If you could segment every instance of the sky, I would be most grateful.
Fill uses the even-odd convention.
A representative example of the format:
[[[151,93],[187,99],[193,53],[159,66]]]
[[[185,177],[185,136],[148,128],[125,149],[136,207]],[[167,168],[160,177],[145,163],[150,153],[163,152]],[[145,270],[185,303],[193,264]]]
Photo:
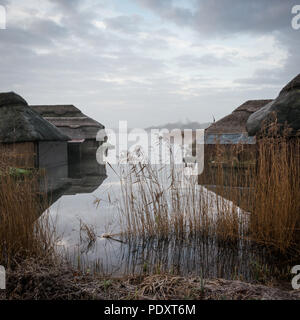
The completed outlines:
[[[0,92],[14,91],[24,97],[28,104],[73,104],[108,128],[117,128],[119,120],[127,120],[130,128],[143,128],[171,122],[186,121],[210,122],[214,117],[217,121],[247,100],[275,98],[283,86],[299,73],[300,59],[300,31],[292,28],[292,7],[298,2],[286,0],[99,0],[0,0],[0,4],[6,8],[6,30],[0,30]]]

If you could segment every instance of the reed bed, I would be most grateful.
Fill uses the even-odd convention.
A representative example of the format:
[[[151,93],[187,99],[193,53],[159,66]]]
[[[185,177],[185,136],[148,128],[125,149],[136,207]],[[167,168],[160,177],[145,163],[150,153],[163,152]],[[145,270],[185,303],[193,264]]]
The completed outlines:
[[[258,153],[256,173],[254,183],[253,209],[249,226],[249,230],[252,238],[256,241],[263,244],[277,248],[282,252],[289,251],[299,254],[300,248],[300,182],[300,139],[274,135],[261,139],[258,144]]]
[[[41,215],[48,207],[47,196],[43,193],[39,192],[43,180],[41,175],[38,171],[32,170],[28,171],[24,174],[15,173],[9,165],[10,162],[5,159],[5,155],[1,153],[0,172],[1,170],[0,181],[0,264],[8,268],[28,258],[45,259],[54,257],[54,231],[47,214],[38,219]]]
[[[292,253],[299,257],[300,249],[299,235],[300,217],[300,181],[299,177],[300,167],[299,153],[300,147],[299,138],[292,138],[284,134],[273,133],[259,139],[256,145],[250,147],[243,145],[230,146],[226,145],[215,145],[213,153],[206,155],[205,170],[201,177],[183,175],[183,166],[172,163],[165,165],[153,165],[145,160],[132,162],[126,166],[121,166],[120,172],[122,195],[118,205],[121,218],[122,229],[129,236],[137,236],[147,239],[154,237],[162,239],[173,237],[177,239],[185,239],[195,236],[216,237],[219,241],[228,242],[243,240],[257,243],[279,251],[283,253]],[[129,154],[129,160],[135,155]]]
[[[119,202],[119,208],[123,230],[130,236],[140,236],[148,239],[152,237],[157,237],[163,239],[174,236],[178,239],[184,239],[201,234],[201,236],[213,236],[216,232],[225,240],[236,240],[238,235],[243,234],[244,222],[248,216],[243,214],[239,207],[222,197],[217,195],[204,187],[198,185],[198,177],[184,174],[184,167],[173,163],[166,165],[154,165],[138,162],[121,168],[121,184],[122,196]]]

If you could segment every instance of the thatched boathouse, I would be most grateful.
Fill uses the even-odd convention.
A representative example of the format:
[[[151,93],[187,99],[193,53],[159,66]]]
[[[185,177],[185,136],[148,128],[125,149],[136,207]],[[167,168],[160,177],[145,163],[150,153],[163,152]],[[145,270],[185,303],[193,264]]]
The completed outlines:
[[[37,112],[31,109],[22,97],[13,92],[0,93],[0,155],[8,161],[7,165],[11,166],[52,169],[59,168],[67,168],[67,142],[70,138],[66,135],[62,133],[53,125],[40,116]]]
[[[213,161],[215,156],[216,151],[221,145],[223,150],[224,161],[246,161],[253,158],[253,152],[255,152],[255,137],[249,136],[246,127],[246,123],[250,115],[272,101],[273,100],[251,100],[247,101],[237,108],[230,114],[215,122],[205,130],[205,158],[210,161]],[[236,154],[232,151],[238,151]]]
[[[69,142],[71,144],[81,144],[80,151],[82,153],[86,153],[95,154],[96,150],[100,143],[96,141],[96,137],[99,130],[104,128],[104,126],[95,120],[82,113],[80,110],[73,105],[33,105],[32,108],[41,115],[44,119],[48,121],[57,127],[63,134],[67,135],[71,138]],[[76,148],[72,148],[72,152],[76,152]]]
[[[246,127],[249,135],[252,136],[256,135],[265,134],[264,129],[275,122],[277,127],[281,130],[285,127],[289,128],[289,135],[292,137],[297,137],[299,140],[300,130],[300,73],[295,78],[290,81],[280,92],[277,98],[260,109],[251,115],[247,121]]]
[[[213,144],[217,143],[224,144],[238,144],[236,143],[255,144],[255,138],[249,136],[246,128],[246,123],[250,115],[260,109],[264,106],[273,100],[250,100],[247,101],[237,108],[230,114],[224,117],[218,121],[210,125],[205,131],[205,144]]]
[[[205,130],[204,162],[204,172],[198,177],[199,184],[208,185],[219,185],[239,187],[244,183],[244,168],[252,164],[255,166],[256,156],[256,138],[247,134],[246,123],[249,116],[273,100],[249,100],[237,108],[230,114],[215,122]],[[234,174],[235,178],[231,179]]]

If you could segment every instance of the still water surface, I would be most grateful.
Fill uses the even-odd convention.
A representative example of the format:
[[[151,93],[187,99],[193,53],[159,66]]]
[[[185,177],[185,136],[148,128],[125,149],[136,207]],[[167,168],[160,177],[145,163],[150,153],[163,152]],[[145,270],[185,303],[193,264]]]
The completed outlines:
[[[116,168],[99,166],[93,157],[82,163],[82,174],[74,179],[69,179],[69,185],[60,188],[53,196],[52,203],[49,209],[50,218],[55,221],[56,231],[60,238],[59,247],[69,258],[75,267],[79,266],[83,269],[94,269],[106,275],[117,276],[136,274],[147,272],[169,272],[182,275],[196,275],[213,278],[218,277],[232,279],[238,276],[246,280],[253,280],[257,275],[257,265],[274,264],[271,257],[247,243],[240,241],[230,244],[221,243],[214,239],[195,239],[180,241],[171,238],[166,240],[151,239],[147,240],[137,239],[125,240],[119,237],[120,227],[117,206],[108,200],[108,194],[112,198],[118,198],[121,194],[119,178],[115,172]],[[97,237],[95,242],[91,243],[81,228],[84,224],[92,226]],[[117,234],[111,239],[101,237],[104,233]],[[217,196],[212,192],[210,192],[212,198]]]

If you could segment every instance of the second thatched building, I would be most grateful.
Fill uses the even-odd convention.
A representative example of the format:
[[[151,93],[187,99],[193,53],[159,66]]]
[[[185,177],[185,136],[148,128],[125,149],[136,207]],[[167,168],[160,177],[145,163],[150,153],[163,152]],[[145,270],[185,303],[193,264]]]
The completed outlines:
[[[255,147],[255,137],[249,136],[246,128],[246,124],[249,116],[273,100],[251,100],[247,101],[237,108],[230,114],[215,122],[205,130],[205,158],[213,161],[216,150],[220,144],[223,148],[224,159],[232,160],[232,150],[240,148],[240,152],[237,153],[239,158],[234,160],[245,160],[252,158]]]
[[[32,108],[41,115],[44,119],[48,121],[58,128],[63,134],[67,135],[72,139],[68,142],[71,144],[80,144],[81,153],[95,154],[96,151],[100,143],[95,139],[99,130],[104,129],[104,126],[100,123],[84,114],[77,108],[73,105],[34,105],[30,108]]]

